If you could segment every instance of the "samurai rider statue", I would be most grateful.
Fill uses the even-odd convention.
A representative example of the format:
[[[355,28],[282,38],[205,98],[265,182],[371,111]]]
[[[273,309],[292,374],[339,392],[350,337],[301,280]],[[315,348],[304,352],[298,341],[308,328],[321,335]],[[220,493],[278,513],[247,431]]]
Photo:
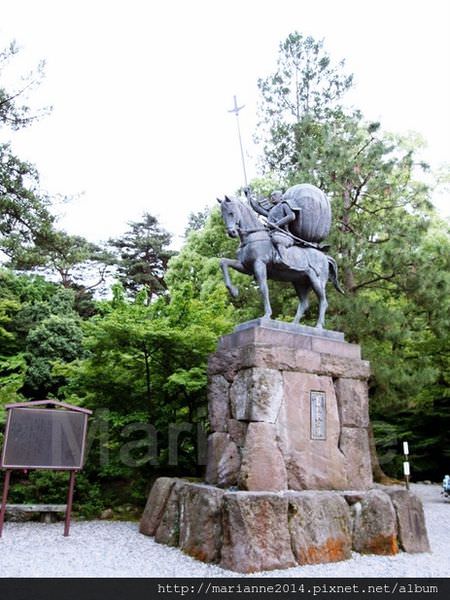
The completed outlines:
[[[324,253],[328,246],[321,244],[328,234],[331,226],[331,210],[329,201],[325,194],[316,186],[308,184],[299,184],[291,187],[283,194],[278,191],[272,193],[268,206],[266,200],[257,201],[248,189],[246,190],[247,202],[225,196],[224,200],[217,199],[221,206],[221,212],[228,235],[234,238],[238,237],[240,241],[236,259],[224,258],[220,261],[226,287],[234,298],[239,292],[230,279],[229,268],[253,276],[258,284],[264,303],[264,317],[270,318],[272,313],[267,283],[267,279],[292,282],[300,302],[293,322],[298,323],[309,306],[308,293],[313,289],[319,300],[319,315],[316,327],[323,328],[327,303],[325,287],[329,278],[337,290],[342,292],[338,280],[336,260]],[[268,222],[262,223],[258,215],[264,216]]]

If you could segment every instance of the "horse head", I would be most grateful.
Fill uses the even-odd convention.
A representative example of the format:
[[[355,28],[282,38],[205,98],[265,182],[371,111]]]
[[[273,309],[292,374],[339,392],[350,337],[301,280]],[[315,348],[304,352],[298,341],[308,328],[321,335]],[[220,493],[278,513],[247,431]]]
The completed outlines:
[[[217,199],[220,205],[222,217],[226,227],[227,233],[230,237],[234,238],[238,237],[241,224],[241,212],[239,207],[240,203],[238,199],[232,199],[227,196],[226,195],[224,200]]]

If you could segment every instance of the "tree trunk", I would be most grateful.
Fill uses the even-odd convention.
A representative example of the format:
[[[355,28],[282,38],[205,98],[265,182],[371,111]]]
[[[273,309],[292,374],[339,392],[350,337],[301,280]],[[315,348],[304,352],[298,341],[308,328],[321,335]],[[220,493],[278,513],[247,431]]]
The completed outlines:
[[[396,480],[394,480],[385,474],[380,465],[379,460],[377,454],[374,434],[371,422],[368,429],[369,441],[370,454],[371,458],[372,472],[373,478],[376,483],[387,485],[396,482]]]
[[[343,225],[341,229],[344,234],[351,235],[349,227],[350,222],[351,200],[350,185],[347,184],[344,189],[342,224]],[[347,249],[346,253],[346,265],[344,269],[344,285],[347,291],[353,292],[355,285],[354,274],[351,266],[351,253],[350,249]]]

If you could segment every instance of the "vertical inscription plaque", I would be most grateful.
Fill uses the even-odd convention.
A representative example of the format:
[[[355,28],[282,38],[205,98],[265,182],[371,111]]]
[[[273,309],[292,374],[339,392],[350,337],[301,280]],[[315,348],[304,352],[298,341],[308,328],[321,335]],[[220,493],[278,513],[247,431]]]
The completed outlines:
[[[311,422],[310,427],[311,435],[311,439],[316,440],[326,440],[326,396],[325,392],[319,391],[310,391],[310,412]]]

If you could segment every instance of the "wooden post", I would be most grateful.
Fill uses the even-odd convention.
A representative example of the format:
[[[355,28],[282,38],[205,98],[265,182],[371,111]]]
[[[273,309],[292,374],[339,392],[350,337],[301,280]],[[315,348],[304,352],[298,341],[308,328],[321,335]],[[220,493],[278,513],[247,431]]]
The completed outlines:
[[[67,506],[65,519],[64,536],[66,537],[69,535],[71,516],[73,498],[76,472],[75,470],[72,470],[70,474],[68,494],[67,495]]]
[[[2,536],[2,532],[3,528],[5,514],[6,510],[6,506],[10,482],[11,470],[7,468],[5,475],[3,490],[2,497],[2,502],[0,512],[0,537]]]

